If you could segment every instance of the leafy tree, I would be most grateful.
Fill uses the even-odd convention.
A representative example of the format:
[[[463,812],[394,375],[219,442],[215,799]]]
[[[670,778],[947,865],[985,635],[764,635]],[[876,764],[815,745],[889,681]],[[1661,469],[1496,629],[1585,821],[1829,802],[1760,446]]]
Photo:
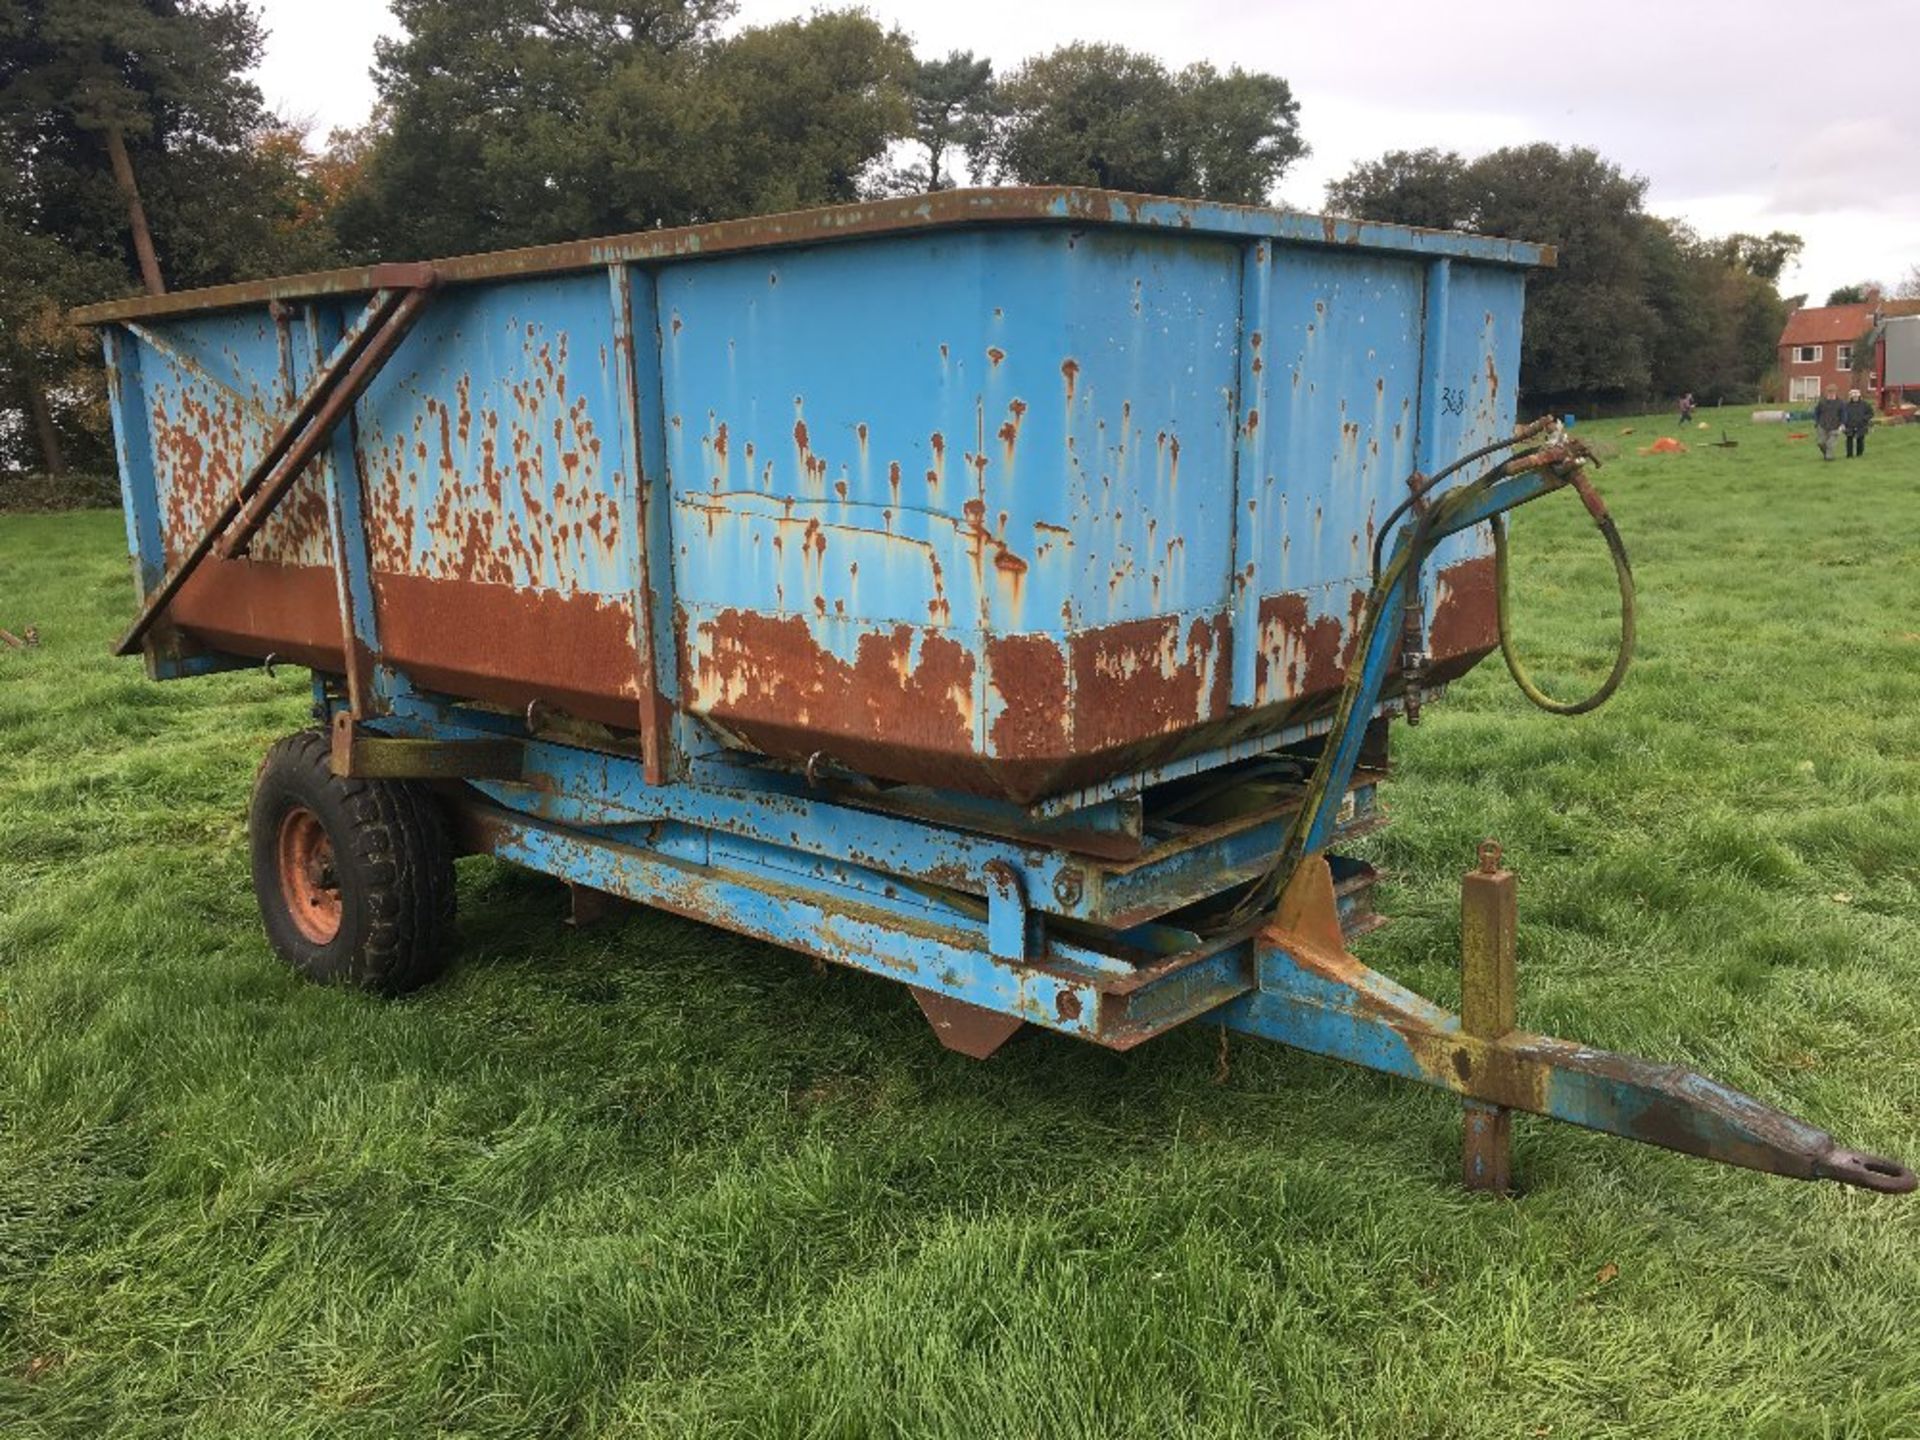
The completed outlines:
[[[125,286],[125,274],[114,262],[75,254],[56,241],[27,232],[7,218],[0,218],[0,471],[36,469],[58,479],[71,468],[98,470],[110,461],[103,391],[97,379],[97,349],[92,337],[65,323],[67,308]]]
[[[210,160],[243,152],[267,118],[258,90],[239,77],[259,60],[262,36],[258,19],[241,0],[15,0],[0,23],[0,115],[28,175],[42,230],[99,252],[122,245],[150,291],[164,288],[159,253],[181,237],[170,223]]]
[[[1266,203],[1280,176],[1309,150],[1298,131],[1298,106],[1286,81],[1277,76],[1233,67],[1223,75],[1206,63],[1189,66],[1176,79],[1178,98],[1176,136],[1184,193],[1208,200],[1251,204]]]
[[[1482,233],[1546,241],[1558,247],[1559,266],[1537,276],[1529,288],[1528,323],[1522,346],[1522,387],[1544,396],[1643,394],[1651,387],[1651,335],[1658,321],[1647,295],[1647,264],[1642,242],[1644,179],[1629,176],[1588,148],[1562,149],[1545,143],[1494,151],[1468,167],[1474,192],[1473,226]]]
[[[1771,281],[1753,273],[1746,261],[1756,252],[1735,242],[1753,237],[1702,238],[1682,223],[1648,217],[1649,298],[1661,322],[1653,337],[1652,393],[1670,396],[1689,389],[1708,396],[1747,392],[1775,361],[1777,341],[1788,310]],[[1762,268],[1774,268],[1763,259]]]
[[[1165,67],[1152,57],[1109,45],[1072,44],[1023,64],[998,84],[998,124],[978,141],[975,169],[1018,183],[1084,184],[1143,193],[1172,194],[1181,188],[1171,131],[1177,91]]]
[[[975,57],[971,51],[952,51],[944,59],[917,62],[911,84],[913,139],[928,152],[925,165],[915,165],[901,172],[896,187],[903,190],[936,191],[951,188],[954,178],[943,166],[950,150],[977,148],[991,123],[995,94],[991,60]]]
[[[1755,277],[1771,283],[1776,283],[1787,265],[1800,254],[1804,247],[1803,238],[1790,232],[1774,231],[1763,237],[1739,233],[1728,236],[1717,243],[1724,264],[1742,269]]]
[[[1788,233],[1704,240],[1686,227],[1645,214],[1645,180],[1626,174],[1591,149],[1540,144],[1498,150],[1472,161],[1437,150],[1396,151],[1359,165],[1328,188],[1329,207],[1368,219],[1459,229],[1552,243],[1559,251],[1559,264],[1530,278],[1520,381],[1528,403],[1639,399],[1688,389],[1713,395],[1752,384],[1769,364],[1785,311],[1773,284],[1802,243]]]
[[[864,176],[911,123],[907,97],[914,66],[907,40],[857,11],[830,12],[720,38],[717,27],[733,10],[727,0],[661,0],[642,8],[598,0],[403,0],[395,9],[407,33],[379,46],[376,74],[383,100],[383,119],[365,158],[361,185],[341,207],[338,223],[352,250],[391,257],[445,254],[742,215],[859,197]]]
[[[1856,283],[1837,288],[1828,295],[1826,303],[1829,307],[1862,303],[1868,299],[1867,285]]]
[[[913,123],[910,94],[917,68],[905,33],[885,30],[864,11],[817,11],[806,19],[743,30],[707,53],[694,83],[725,98],[724,122],[706,141],[718,147],[700,168],[698,197],[686,219],[727,218],[858,199],[892,142],[909,134]]]
[[[1649,334],[1649,392],[1654,394],[1715,393],[1721,387],[1716,381],[1730,363],[1731,339],[1715,285],[1724,267],[1692,229],[1681,222],[1646,216],[1641,224],[1648,301],[1657,322]]]
[[[1357,164],[1346,177],[1328,184],[1325,201],[1330,212],[1362,218],[1436,229],[1464,229],[1472,226],[1474,213],[1467,163],[1457,152],[1426,148],[1412,151],[1390,151],[1376,160]]]
[[[1106,44],[1071,44],[1022,65],[998,85],[996,122],[972,147],[976,170],[1022,184],[1081,184],[1161,195],[1186,195],[1243,203],[1263,203],[1284,171],[1307,150],[1298,133],[1298,107],[1284,79],[1234,68],[1223,75],[1204,64],[1173,75],[1155,58]]]
[[[0,131],[11,163],[0,186],[0,404],[21,418],[1,421],[33,436],[40,467],[56,474],[66,463],[95,464],[106,452],[94,338],[66,332],[60,316],[68,306],[133,288],[210,284],[329,258],[324,232],[295,225],[301,162],[275,135],[258,90],[244,76],[259,59],[262,30],[242,0],[13,0],[0,6]]]

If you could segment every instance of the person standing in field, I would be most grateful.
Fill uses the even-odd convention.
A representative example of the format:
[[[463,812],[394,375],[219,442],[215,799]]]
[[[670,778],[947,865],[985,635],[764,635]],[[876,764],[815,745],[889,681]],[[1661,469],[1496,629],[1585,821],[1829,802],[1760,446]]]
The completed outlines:
[[[1691,421],[1696,407],[1694,397],[1690,391],[1680,397],[1679,406],[1679,424],[1684,427]]]
[[[1865,441],[1873,420],[1874,410],[1871,402],[1865,399],[1859,389],[1852,389],[1843,412],[1843,423],[1846,439],[1846,459],[1864,455]]]
[[[1816,443],[1822,454],[1824,460],[1832,460],[1833,435],[1842,428],[1844,419],[1844,408],[1837,395],[1837,390],[1830,387],[1823,398],[1815,406],[1813,416]]]

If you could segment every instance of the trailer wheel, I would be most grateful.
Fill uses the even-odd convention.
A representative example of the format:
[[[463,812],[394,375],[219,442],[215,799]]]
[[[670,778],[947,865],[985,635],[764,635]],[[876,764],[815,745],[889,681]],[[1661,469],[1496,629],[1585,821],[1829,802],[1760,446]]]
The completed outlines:
[[[311,729],[284,738],[267,751],[255,781],[249,820],[252,878],[269,941],[281,958],[308,979],[389,994],[402,993],[432,980],[444,967],[455,911],[453,853],[443,817],[429,792],[405,782],[339,778],[330,771],[328,737]]]

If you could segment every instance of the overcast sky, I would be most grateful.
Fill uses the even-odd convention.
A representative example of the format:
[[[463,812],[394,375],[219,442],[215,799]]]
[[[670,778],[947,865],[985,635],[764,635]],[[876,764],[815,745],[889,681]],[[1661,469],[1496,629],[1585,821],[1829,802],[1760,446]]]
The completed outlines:
[[[1241,0],[874,0],[865,8],[908,32],[923,57],[969,48],[1005,69],[1072,39],[1108,41],[1156,54],[1174,68],[1198,60],[1272,71],[1291,82],[1311,156],[1283,178],[1278,201],[1296,209],[1321,209],[1325,182],[1388,149],[1434,145],[1471,154],[1535,139],[1589,146],[1650,182],[1649,207],[1708,232],[1794,230],[1808,247],[1781,285],[1821,301],[1832,288],[1863,279],[1895,283],[1920,259],[1920,85],[1888,64],[1895,26],[1876,27],[1864,9],[1827,26],[1821,8],[1772,0],[1619,0],[1597,7],[1379,0],[1363,5]],[[326,129],[363,121],[375,98],[368,72],[375,37],[396,31],[384,0],[262,0],[270,38],[258,79],[272,107]],[[737,25],[806,15],[810,0],[743,0]],[[1885,11],[1920,25],[1920,3],[1898,0]]]

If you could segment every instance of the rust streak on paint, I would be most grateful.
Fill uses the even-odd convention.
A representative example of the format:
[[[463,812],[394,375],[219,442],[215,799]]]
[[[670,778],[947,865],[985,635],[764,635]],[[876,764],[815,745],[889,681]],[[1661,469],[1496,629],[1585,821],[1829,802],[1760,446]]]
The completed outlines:
[[[1436,680],[1442,681],[1462,674],[1498,645],[1495,565],[1491,555],[1471,558],[1440,570],[1435,581],[1435,602],[1428,640]]]
[[[1028,407],[1024,401],[1017,398],[1008,404],[1009,418],[999,427],[998,434],[1003,444],[1006,463],[1011,466],[1014,460],[1020,426]]]
[[[1275,703],[1339,687],[1344,678],[1345,630],[1337,614],[1311,617],[1307,596],[1290,592],[1263,597],[1258,608],[1259,640],[1255,690],[1261,703]]]
[[[989,681],[1002,706],[988,731],[988,745],[993,753],[1007,757],[1063,756],[1068,753],[1070,735],[1066,656],[1054,637],[1042,634],[1000,636],[989,640],[984,651]]]
[[[827,747],[837,760],[859,767],[881,748],[893,747],[929,755],[968,755],[972,751],[974,653],[940,632],[903,624],[860,634],[850,663],[820,644],[805,619],[729,609],[698,621],[682,614],[681,678],[690,706],[776,754]]]

